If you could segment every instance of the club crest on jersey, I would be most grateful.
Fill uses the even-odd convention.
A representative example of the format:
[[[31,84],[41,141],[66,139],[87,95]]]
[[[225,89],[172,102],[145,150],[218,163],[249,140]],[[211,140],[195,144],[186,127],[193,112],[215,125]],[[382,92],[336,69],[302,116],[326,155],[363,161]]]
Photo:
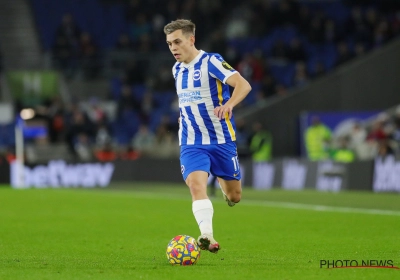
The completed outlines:
[[[201,79],[202,75],[201,71],[198,69],[194,71],[193,74],[193,80],[194,80],[196,81]]]

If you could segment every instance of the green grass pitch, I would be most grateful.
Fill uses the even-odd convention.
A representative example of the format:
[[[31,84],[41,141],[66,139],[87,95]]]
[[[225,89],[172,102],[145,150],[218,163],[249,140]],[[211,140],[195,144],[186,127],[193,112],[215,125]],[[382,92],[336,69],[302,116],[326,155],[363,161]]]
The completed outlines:
[[[102,189],[39,189],[15,190],[5,186],[0,187],[0,280],[30,279],[197,279],[391,279],[400,279],[400,270],[379,268],[358,268],[336,269],[320,268],[320,260],[392,260],[394,266],[400,266],[400,195],[357,192],[328,193],[313,191],[285,191],[281,190],[259,191],[244,189],[242,202],[232,208],[228,207],[219,194],[213,199],[214,211],[214,234],[223,249],[217,254],[202,252],[198,264],[188,267],[169,266],[165,254],[166,247],[170,239],[179,234],[186,234],[197,238],[199,234],[197,226],[191,211],[191,199],[185,185],[169,185],[142,183],[125,183]]]

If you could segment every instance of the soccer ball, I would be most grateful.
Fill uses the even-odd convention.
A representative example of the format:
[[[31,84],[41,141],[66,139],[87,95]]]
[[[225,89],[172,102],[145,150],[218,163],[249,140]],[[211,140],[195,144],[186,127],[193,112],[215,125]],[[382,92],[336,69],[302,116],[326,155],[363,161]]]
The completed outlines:
[[[167,247],[166,254],[168,260],[170,264],[175,265],[182,265],[184,266],[196,264],[196,263],[200,257],[200,248],[197,243],[197,242],[193,237],[186,235],[178,235],[172,239],[169,243]]]

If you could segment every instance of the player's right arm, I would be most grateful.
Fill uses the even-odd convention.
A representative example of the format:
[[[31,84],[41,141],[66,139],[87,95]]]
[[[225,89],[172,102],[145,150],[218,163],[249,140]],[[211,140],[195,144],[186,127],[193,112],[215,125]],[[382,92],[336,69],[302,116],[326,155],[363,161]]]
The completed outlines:
[[[232,116],[232,112],[233,108],[243,100],[248,94],[251,90],[251,86],[246,79],[241,76],[239,72],[237,72],[230,76],[226,81],[227,84],[234,88],[231,98],[223,105],[219,106],[214,109],[214,115],[221,119],[225,117],[226,113],[228,113],[230,119]]]
[[[216,54],[211,57],[209,61],[209,70],[211,75],[215,78],[221,81],[222,83],[227,84],[234,88],[234,90],[229,100],[225,104],[218,106],[214,109],[214,115],[221,119],[225,118],[226,114],[231,118],[233,108],[239,103],[247,96],[251,89],[251,87],[247,80],[242,77],[239,72],[238,72],[225,61],[223,59],[219,54]]]

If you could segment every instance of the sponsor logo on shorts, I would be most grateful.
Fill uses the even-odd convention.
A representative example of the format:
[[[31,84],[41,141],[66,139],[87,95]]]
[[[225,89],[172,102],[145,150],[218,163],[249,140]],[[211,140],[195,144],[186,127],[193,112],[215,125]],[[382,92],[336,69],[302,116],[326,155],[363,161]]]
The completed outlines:
[[[185,170],[185,169],[184,165],[181,165],[181,173],[183,174]]]

